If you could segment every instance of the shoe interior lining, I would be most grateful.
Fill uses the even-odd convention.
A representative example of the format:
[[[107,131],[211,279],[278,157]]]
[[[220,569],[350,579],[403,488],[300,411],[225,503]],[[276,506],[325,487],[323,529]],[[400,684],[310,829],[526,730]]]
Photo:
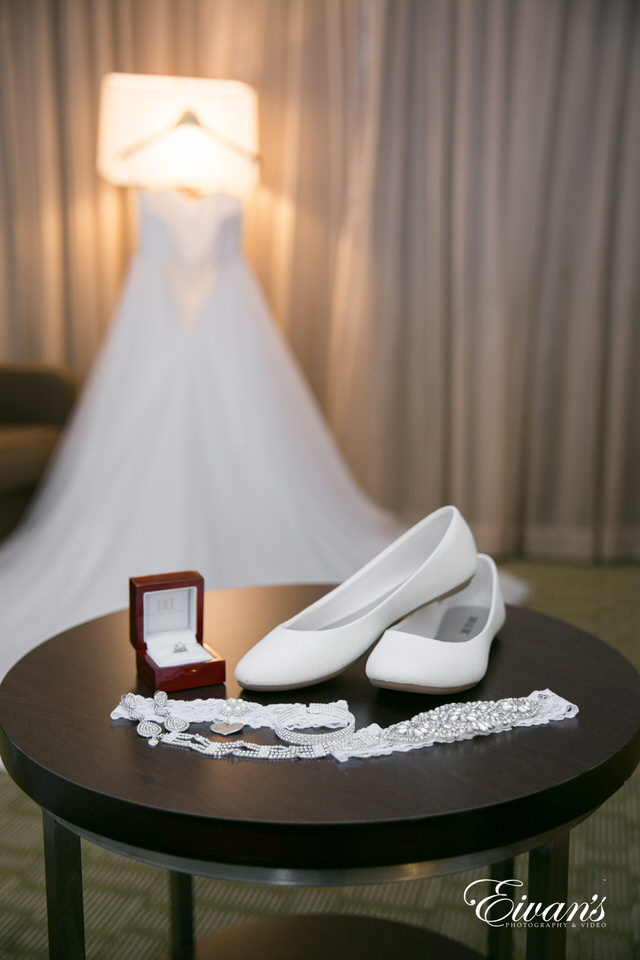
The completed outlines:
[[[383,594],[376,597],[367,604],[347,614],[341,618],[324,625],[322,629],[330,629],[340,627],[353,620],[363,616],[393,593],[404,580],[400,580]]]
[[[486,624],[490,613],[492,582],[492,569],[486,559],[479,558],[477,571],[470,583],[465,587],[440,601],[427,604],[411,613],[396,625],[395,629],[408,633],[440,640],[444,642],[463,642],[478,634]]]
[[[454,606],[437,604],[427,605],[417,610],[397,624],[395,629],[412,635],[435,639],[444,642],[464,642],[477,635],[485,626],[489,615],[489,609],[486,604],[459,604]]]
[[[334,595],[316,609],[312,608],[304,612],[291,624],[291,628],[303,630],[310,629],[318,630],[335,628],[361,617],[374,608],[410,578],[433,552],[441,541],[453,519],[453,511],[446,511],[409,537],[406,543],[391,551],[388,556],[376,561],[370,569],[364,568],[343,584],[344,592],[339,587]]]
[[[488,619],[489,611],[488,607],[474,606],[460,606],[447,609],[436,631],[435,638],[440,641],[449,643],[464,642],[477,635],[484,627]]]

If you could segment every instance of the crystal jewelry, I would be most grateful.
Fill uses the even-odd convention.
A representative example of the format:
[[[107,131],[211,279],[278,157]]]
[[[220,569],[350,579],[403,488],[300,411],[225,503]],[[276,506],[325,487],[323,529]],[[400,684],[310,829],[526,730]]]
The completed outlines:
[[[167,702],[168,704],[168,695],[166,691],[160,690],[154,691],[153,701],[156,713],[164,715],[168,712]]]
[[[187,649],[187,644],[183,641],[176,641],[173,646],[173,653],[185,652]]]
[[[149,742],[150,746],[155,746],[159,743],[159,739],[162,734],[162,729],[158,724],[152,721],[143,720],[138,724],[137,731],[140,736],[149,738]]]
[[[165,727],[168,732],[185,732],[189,726],[189,721],[169,712],[168,705],[168,694],[164,691],[155,691],[153,701],[155,718],[161,718]],[[146,718],[144,713],[139,710],[134,693],[128,693],[121,698],[121,703],[128,713],[131,719],[140,721],[138,730],[148,731],[140,735],[151,737],[150,745],[155,746],[159,741],[156,734],[161,733],[161,728],[157,722]]]
[[[576,717],[579,707],[549,690],[534,691],[526,697],[462,703],[448,703],[385,728],[373,723],[356,731],[354,718],[344,700],[328,704],[271,704],[264,706],[246,701],[172,701],[169,715],[167,695],[158,690],[153,701],[127,693],[110,716],[114,719],[123,717],[138,721],[137,732],[154,746],[160,742],[185,748],[216,758],[231,757],[273,760],[310,759],[331,756],[338,760],[380,756],[507,731],[516,727],[539,725]],[[186,733],[190,721],[203,722],[212,719],[230,720],[234,714],[242,717],[243,723],[255,727],[268,727],[289,745],[266,745],[240,740],[223,743],[211,740],[198,733]],[[296,728],[323,727],[334,728],[329,734],[299,734]],[[159,721],[163,719],[167,733],[163,733]]]
[[[310,703],[308,707],[301,707],[295,704],[281,712],[276,722],[274,729],[277,736],[286,743],[302,745],[306,744],[319,745],[328,748],[346,740],[355,731],[355,718],[353,714],[341,707],[319,703]],[[329,733],[301,733],[296,728],[307,726],[310,719],[314,726],[321,727],[327,726],[327,720],[342,724],[341,728]]]

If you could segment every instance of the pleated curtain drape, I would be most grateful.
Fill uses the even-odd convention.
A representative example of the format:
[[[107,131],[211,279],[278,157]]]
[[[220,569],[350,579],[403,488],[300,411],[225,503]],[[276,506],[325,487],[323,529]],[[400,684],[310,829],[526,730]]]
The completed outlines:
[[[89,370],[107,329],[135,239],[127,192],[102,183],[94,170],[100,79],[109,70],[238,78],[255,85],[260,95],[261,185],[247,208],[246,249],[277,319],[299,360],[359,481],[379,501],[411,518],[453,501],[471,521],[480,546],[490,552],[594,558],[640,556],[640,175],[640,10],[633,0],[0,0],[0,350],[4,360],[66,361],[82,374]]]

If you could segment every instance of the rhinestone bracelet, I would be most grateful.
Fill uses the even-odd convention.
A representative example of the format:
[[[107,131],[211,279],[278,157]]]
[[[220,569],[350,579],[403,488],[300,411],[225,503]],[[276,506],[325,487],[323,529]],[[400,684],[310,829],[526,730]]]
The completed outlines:
[[[284,710],[279,715],[274,728],[276,735],[286,743],[301,745],[317,745],[328,748],[344,741],[355,731],[355,716],[347,710],[333,708],[329,705],[318,703],[310,703],[308,707],[303,707],[301,712],[300,706],[295,705]],[[326,718],[344,724],[339,729],[326,733],[302,733],[294,728],[304,726],[308,718],[314,719],[314,726],[326,726]]]

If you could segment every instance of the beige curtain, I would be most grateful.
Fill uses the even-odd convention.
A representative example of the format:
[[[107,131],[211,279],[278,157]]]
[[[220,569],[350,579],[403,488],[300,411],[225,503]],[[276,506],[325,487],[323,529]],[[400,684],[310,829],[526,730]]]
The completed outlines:
[[[298,357],[361,484],[379,500],[411,517],[452,501],[470,518],[480,546],[496,554],[513,551],[587,558],[640,555],[640,262],[640,15],[631,0],[23,0],[0,0],[0,348],[5,359],[65,361],[86,374],[101,344],[135,239],[126,192],[107,186],[94,173],[100,77],[109,70],[237,77],[256,85],[260,95],[262,183],[247,211],[247,250],[276,318]]]

